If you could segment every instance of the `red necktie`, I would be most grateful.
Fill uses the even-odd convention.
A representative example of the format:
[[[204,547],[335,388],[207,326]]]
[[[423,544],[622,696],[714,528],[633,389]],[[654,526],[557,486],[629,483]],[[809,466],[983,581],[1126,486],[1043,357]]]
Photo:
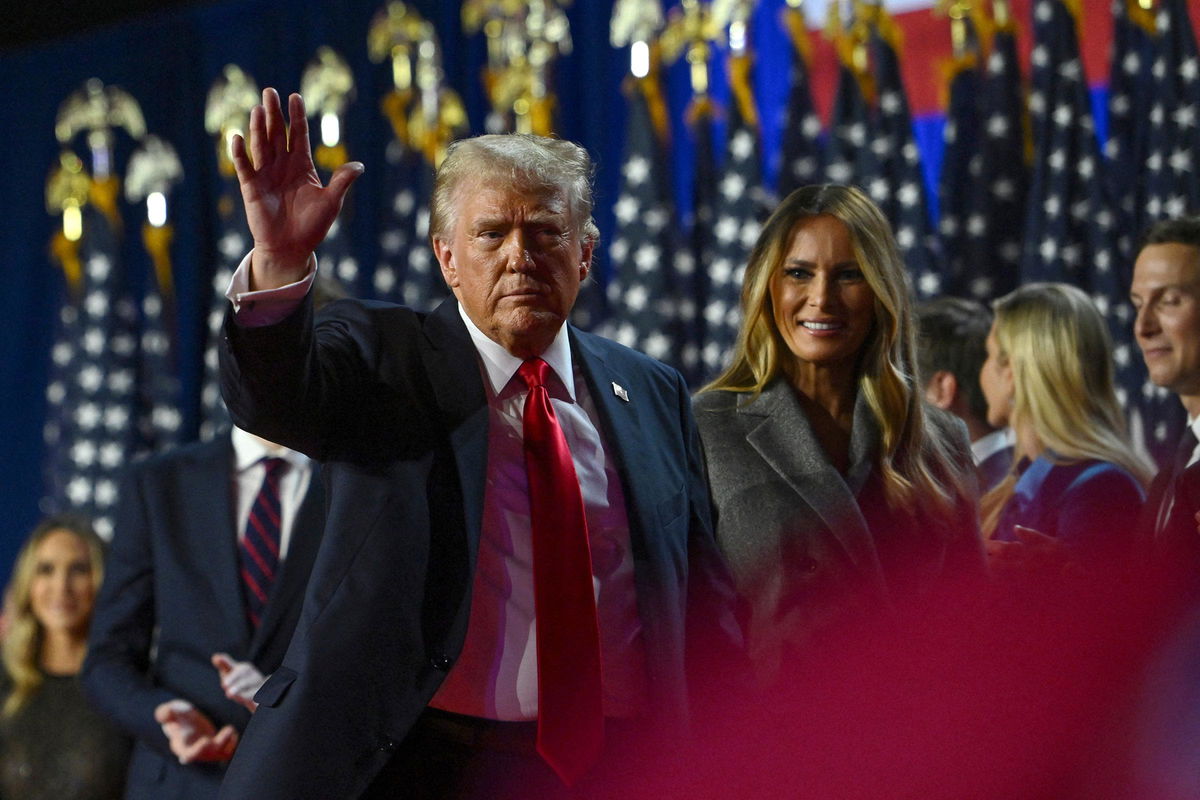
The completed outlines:
[[[240,548],[241,572],[247,616],[253,628],[258,628],[279,566],[281,530],[281,504],[279,494],[280,477],[288,462],[279,456],[261,459],[265,469],[264,479],[250,511]]]
[[[586,521],[582,496],[569,447],[552,407],[545,383],[551,371],[545,360],[535,359],[522,364],[518,372],[529,387],[523,413],[523,438],[530,497],[538,671],[538,752],[568,786],[574,783],[598,760],[604,741],[599,635]]]

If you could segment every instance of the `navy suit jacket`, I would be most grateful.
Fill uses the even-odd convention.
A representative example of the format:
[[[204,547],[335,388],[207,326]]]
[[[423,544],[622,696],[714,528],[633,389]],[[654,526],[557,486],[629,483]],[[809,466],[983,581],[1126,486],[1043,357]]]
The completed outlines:
[[[94,617],[88,654],[83,670],[83,686],[94,703],[136,738],[125,796],[131,800],[215,798],[224,769],[216,765],[179,765],[153,715],[156,705],[175,698],[188,699],[219,728],[229,723],[243,730],[250,712],[225,697],[210,655],[227,651],[234,659],[251,661],[266,675],[278,668],[298,618],[305,585],[320,542],[323,520],[323,499],[319,475],[315,473],[295,521],[287,556],[273,585],[262,623],[252,632],[243,607],[233,497],[234,452],[229,435],[215,441],[187,446],[131,467],[122,483],[115,532]]]
[[[389,759],[443,680],[463,647],[483,515],[489,412],[478,356],[453,299],[427,315],[385,304],[343,300],[325,307],[315,329],[308,300],[288,320],[263,328],[241,328],[229,317],[222,357],[222,389],[238,425],[324,461],[329,503],[326,535],[311,579],[296,634],[283,663],[255,698],[260,704],[223,782],[221,797],[260,800],[357,798]],[[683,720],[689,711],[684,651],[739,647],[730,578],[715,548],[697,436],[686,387],[677,371],[605,339],[570,329],[570,344],[597,407],[602,433],[620,472],[627,508],[653,715],[669,721]]]

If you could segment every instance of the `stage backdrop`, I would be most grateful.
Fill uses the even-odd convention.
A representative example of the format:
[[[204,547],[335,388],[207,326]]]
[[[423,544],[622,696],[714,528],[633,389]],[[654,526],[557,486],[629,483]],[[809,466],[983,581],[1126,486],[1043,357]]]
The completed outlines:
[[[142,360],[130,365],[118,334],[110,334],[94,381],[112,391],[130,389],[123,376],[167,364],[176,400],[134,444],[92,443],[66,456],[106,467],[172,441],[194,440],[206,418],[202,400],[214,278],[239,242],[229,216],[228,180],[219,173],[216,139],[204,129],[207,94],[229,64],[237,64],[258,85],[296,92],[306,66],[325,45],[344,57],[355,82],[354,97],[342,116],[343,142],[348,156],[366,163],[366,173],[353,188],[338,256],[365,271],[386,256],[388,215],[402,203],[395,186],[394,131],[379,104],[393,87],[391,66],[368,58],[367,33],[382,4],[372,0],[232,0],[197,8],[177,10],[37,46],[0,53],[0,129],[5,133],[0,159],[4,291],[0,293],[0,435],[6,456],[0,460],[0,570],[6,575],[16,547],[38,518],[49,508],[44,428],[81,414],[47,386],[72,379],[73,357],[50,357],[63,332],[61,310],[68,286],[59,260],[50,253],[63,217],[46,209],[46,182],[64,150],[54,135],[60,105],[90,78],[121,88],[140,105],[146,131],[169,144],[178,155],[183,176],[166,197],[172,239],[158,251],[169,256],[173,287],[164,313],[141,303],[161,289],[140,231],[146,214],[138,203],[119,194],[106,221],[94,211],[84,222],[108,227],[110,249],[104,262],[120,264],[135,311],[122,306],[116,293],[87,306],[88,313],[132,324]],[[585,144],[598,163],[596,216],[603,236],[598,263],[602,285],[612,275],[608,247],[614,232],[630,96],[622,90],[629,71],[629,50],[609,45],[612,0],[577,0],[566,9],[572,46],[555,67],[556,134]],[[941,66],[951,55],[950,24],[919,1],[893,7],[903,38],[898,49],[932,222],[935,218],[946,86]],[[774,188],[780,165],[794,44],[781,20],[784,0],[764,0],[754,9],[749,28],[761,144],[756,166],[767,189]],[[441,43],[445,83],[462,97],[470,133],[484,132],[489,105],[480,75],[488,59],[484,35],[464,33],[460,3],[413,0],[409,5],[431,22]],[[695,150],[685,118],[692,93],[687,66],[680,61],[665,69],[671,195],[684,225],[691,220]],[[1082,2],[1083,59],[1101,134],[1105,123],[1103,94],[1094,94],[1107,79],[1112,17],[1107,0]],[[814,46],[809,64],[812,97],[818,113],[827,124],[833,105],[839,67],[831,45],[818,35],[825,12],[808,2]],[[713,94],[719,109],[713,138],[718,163],[725,157],[725,122],[733,117],[724,50],[713,59]],[[1023,69],[1029,71],[1031,0],[1014,1]],[[114,173],[124,175],[136,143],[119,131],[112,152]],[[145,333],[153,322],[172,343],[166,359]],[[88,488],[86,506],[99,500],[111,505],[111,486]],[[99,414],[99,424],[115,430],[132,424],[119,416]],[[77,136],[74,151],[87,154],[87,143]]]

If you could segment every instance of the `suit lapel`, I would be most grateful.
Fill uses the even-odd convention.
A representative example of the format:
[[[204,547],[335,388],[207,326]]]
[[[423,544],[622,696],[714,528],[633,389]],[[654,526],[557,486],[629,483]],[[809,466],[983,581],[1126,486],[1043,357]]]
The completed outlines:
[[[197,563],[212,565],[204,571],[209,575],[221,613],[226,621],[225,630],[238,631],[237,642],[249,642],[251,632],[244,608],[238,549],[239,532],[236,527],[232,499],[235,476],[234,454],[231,437],[227,434],[204,454],[198,467],[183,474],[182,479],[196,485],[181,487],[181,491],[205,497],[207,501],[188,504],[190,519],[180,520],[185,529],[193,525],[200,535],[188,538],[202,546]]]
[[[641,533],[654,528],[654,520],[648,516],[654,510],[644,496],[646,485],[641,481],[633,480],[630,465],[639,463],[635,445],[649,434],[640,424],[638,404],[617,396],[617,387],[630,387],[632,381],[612,369],[601,350],[591,338],[579,335],[575,328],[569,329],[573,358],[579,365],[588,387],[589,394],[599,416],[606,449],[610,449],[616,467],[620,475],[630,524],[631,546],[638,557],[644,556],[646,543]]]
[[[806,416],[786,381],[777,378],[753,403],[739,409],[739,414],[749,418],[747,440],[769,466],[816,512],[856,566],[881,575],[877,553],[854,493],[846,480],[826,458]],[[860,475],[863,449],[868,443],[856,443],[852,433],[850,480],[860,485],[866,476]],[[856,407],[855,426],[858,434],[858,411]]]
[[[302,602],[307,580],[321,540],[324,524],[324,496],[320,466],[312,461],[312,471],[307,492],[294,520],[287,555],[281,564],[279,573],[271,588],[269,600],[262,619],[252,638],[249,654],[250,660],[257,660],[270,642],[275,638],[282,620],[287,617],[289,609]]]
[[[482,524],[488,447],[489,408],[476,350],[458,311],[456,300],[452,298],[445,301],[426,318],[424,329],[426,339],[422,354],[425,370],[433,389],[443,424],[449,435],[461,484],[469,551],[470,567],[473,573]]]

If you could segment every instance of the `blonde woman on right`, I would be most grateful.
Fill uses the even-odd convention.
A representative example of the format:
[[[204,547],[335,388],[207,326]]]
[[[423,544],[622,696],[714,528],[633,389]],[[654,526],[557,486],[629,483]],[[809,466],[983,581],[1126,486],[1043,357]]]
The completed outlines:
[[[1064,558],[1083,563],[1103,554],[1112,554],[1133,545],[1132,534],[1152,471],[1150,464],[1133,450],[1115,392],[1112,347],[1103,318],[1084,291],[1061,283],[1037,283],[1024,286],[994,302],[995,320],[986,342],[987,356],[979,377],[987,401],[989,425],[1012,427],[1016,434],[1014,462],[1007,477],[981,500],[982,531],[985,539],[1000,542],[1054,540]],[[994,556],[1005,549],[988,546]]]

